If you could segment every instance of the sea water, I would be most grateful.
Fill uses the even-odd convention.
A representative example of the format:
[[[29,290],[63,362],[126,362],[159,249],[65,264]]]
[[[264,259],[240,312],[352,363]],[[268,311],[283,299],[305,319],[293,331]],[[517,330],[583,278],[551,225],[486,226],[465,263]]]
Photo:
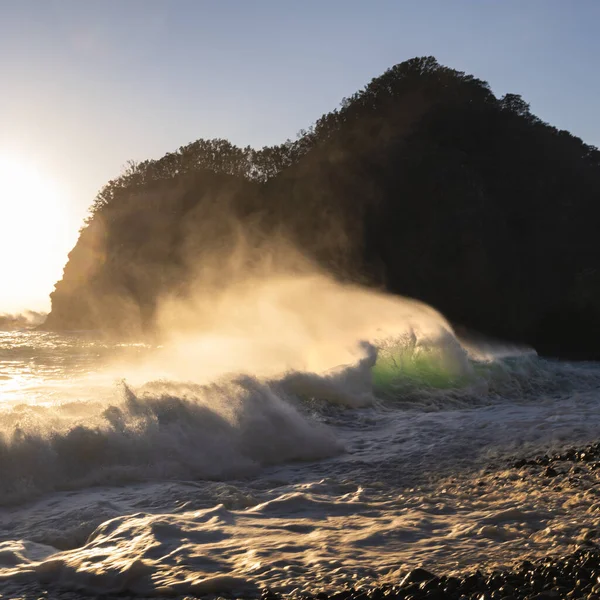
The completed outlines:
[[[532,350],[458,340],[443,318],[427,308],[380,297],[376,317],[353,328],[342,322],[323,329],[315,316],[291,323],[289,302],[286,320],[240,332],[249,315],[228,318],[231,325],[155,343],[107,342],[93,332],[55,333],[25,330],[0,333],[0,592],[11,596],[33,584],[93,595],[119,593],[149,597],[212,593],[248,596],[265,586],[293,594],[397,580],[402,571],[417,565],[450,573],[476,567],[508,566],[515,560],[573,548],[588,528],[600,525],[599,496],[593,492],[568,492],[515,474],[508,466],[508,458],[599,438],[600,364],[559,362],[538,357]],[[364,310],[357,290],[353,310]],[[326,318],[336,321],[334,306]]]

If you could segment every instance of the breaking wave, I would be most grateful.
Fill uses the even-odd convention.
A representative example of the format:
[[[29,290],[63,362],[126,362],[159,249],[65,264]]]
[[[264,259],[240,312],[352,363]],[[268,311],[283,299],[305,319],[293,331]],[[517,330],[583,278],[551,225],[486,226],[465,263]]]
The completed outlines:
[[[247,375],[222,376],[211,383],[200,384],[161,380],[134,387],[122,381],[117,386],[117,397],[95,401],[71,401],[43,405],[25,403],[5,408],[0,414],[0,504],[11,504],[49,491],[150,480],[251,478],[267,465],[322,459],[344,452],[344,446],[322,416],[345,413],[344,420],[352,419],[352,409],[370,407],[375,411],[409,407],[423,411],[452,409],[495,402],[504,397],[524,401],[566,391],[576,382],[579,389],[595,389],[600,383],[598,372],[575,364],[547,362],[528,352],[494,358],[464,347],[450,332],[433,341],[410,333],[361,345],[361,358],[355,363],[320,373],[293,371],[279,377],[263,378]]]
[[[0,425],[4,431],[0,443],[0,504],[10,503],[48,491],[153,479],[221,479],[253,476],[260,467],[284,462],[319,459],[339,453],[343,448],[325,426],[304,416],[268,383],[246,376],[205,386],[167,382],[149,384],[135,391],[123,383],[120,387],[121,401],[107,406],[91,403],[71,403],[50,407],[22,405],[0,416]]]

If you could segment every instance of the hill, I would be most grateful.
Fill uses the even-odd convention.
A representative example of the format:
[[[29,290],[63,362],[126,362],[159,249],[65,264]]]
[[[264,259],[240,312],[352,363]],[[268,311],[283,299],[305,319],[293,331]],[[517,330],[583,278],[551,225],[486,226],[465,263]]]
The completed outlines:
[[[438,64],[433,57],[416,58],[394,66],[291,141],[259,150],[237,147],[225,140],[199,140],[159,159],[129,164],[125,171],[101,190],[94,202],[89,219],[52,294],[52,309],[44,326],[49,329],[99,329],[109,333],[137,336],[152,332],[158,303],[167,295],[186,295],[192,285],[216,290],[243,274],[318,268],[344,280],[355,281],[422,300],[440,310],[451,322],[498,338],[530,344],[543,354],[569,358],[600,359],[600,248],[595,237],[600,185],[600,151],[567,132],[556,129],[532,114],[527,103],[515,93],[496,98],[485,81]]]

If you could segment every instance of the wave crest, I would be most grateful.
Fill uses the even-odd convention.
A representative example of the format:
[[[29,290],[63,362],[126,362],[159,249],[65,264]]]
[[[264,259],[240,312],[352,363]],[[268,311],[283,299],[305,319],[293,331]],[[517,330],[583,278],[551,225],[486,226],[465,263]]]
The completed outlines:
[[[79,406],[73,403],[53,407],[23,406],[0,417],[0,426],[4,430],[0,439],[0,504],[12,503],[47,491],[77,488],[85,486],[157,479],[228,479],[252,476],[263,466],[293,461],[317,459],[338,454],[343,448],[328,428],[304,415],[282,396],[282,392],[252,377],[246,376],[204,386],[163,382],[150,383],[135,391],[122,382],[120,402],[106,406],[88,403]]]

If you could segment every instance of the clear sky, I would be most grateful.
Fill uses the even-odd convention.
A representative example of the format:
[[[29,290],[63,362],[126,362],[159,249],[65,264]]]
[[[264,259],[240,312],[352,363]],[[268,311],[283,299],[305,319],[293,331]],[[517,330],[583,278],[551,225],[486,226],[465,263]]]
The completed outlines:
[[[415,56],[434,55],[442,64],[474,74],[490,83],[495,94],[520,93],[539,117],[600,146],[600,76],[600,0],[302,0],[0,0],[0,154],[15,157],[18,162],[33,162],[57,182],[68,205],[73,239],[97,190],[130,159],[156,158],[196,138],[225,137],[238,144],[258,146],[281,142],[312,122],[392,65]]]

